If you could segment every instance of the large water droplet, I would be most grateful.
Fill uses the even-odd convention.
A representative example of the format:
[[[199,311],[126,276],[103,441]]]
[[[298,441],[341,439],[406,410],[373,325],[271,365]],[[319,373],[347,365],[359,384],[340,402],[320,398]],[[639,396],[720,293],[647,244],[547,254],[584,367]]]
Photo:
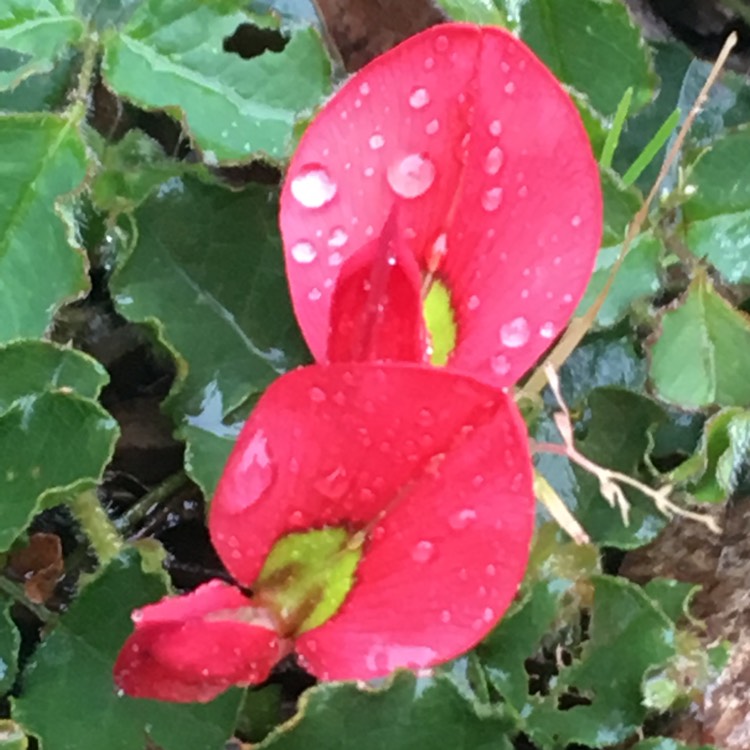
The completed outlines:
[[[291,191],[294,198],[302,205],[307,208],[319,208],[330,202],[336,194],[337,186],[328,173],[322,165],[307,165],[291,181]]]
[[[426,106],[430,101],[429,91],[422,87],[417,87],[412,92],[409,98],[409,103],[412,108],[416,109],[420,109]]]
[[[529,341],[530,333],[529,325],[526,319],[522,317],[517,317],[502,326],[500,330],[500,339],[502,344],[509,348],[518,348],[523,346]]]
[[[495,136],[495,137],[499,136],[502,132],[502,124],[500,120],[494,120],[490,122],[488,129],[491,135]]]
[[[268,438],[263,430],[258,429],[242,452],[239,463],[238,470],[239,476],[237,486],[241,488],[241,492],[228,493],[223,496],[222,507],[226,509],[231,513],[239,513],[250,507],[263,495],[273,482],[274,476],[274,469],[268,449]]]
[[[503,191],[500,187],[487,189],[483,194],[481,200],[482,207],[488,212],[492,212],[497,210],[501,204]]]
[[[297,262],[303,264],[311,263],[317,257],[317,253],[314,247],[311,243],[304,241],[300,241],[291,248],[291,254],[293,259]]]
[[[488,175],[494,175],[498,173],[503,163],[504,157],[502,150],[495,145],[488,153],[486,158],[484,167],[485,171]]]
[[[556,328],[554,323],[550,322],[545,322],[540,328],[539,334],[544,338],[549,339],[554,337]]]
[[[387,179],[390,186],[395,193],[403,198],[412,199],[423,195],[433,184],[435,177],[435,166],[428,158],[419,154],[411,154],[389,165],[387,172]]]
[[[453,513],[449,518],[449,524],[452,529],[458,531],[465,529],[476,519],[477,515],[474,509],[466,508]]]
[[[369,139],[369,145],[371,149],[376,150],[382,148],[385,144],[385,139],[383,135],[378,133],[372,134]]]
[[[431,560],[434,556],[435,552],[434,546],[430,541],[423,540],[416,544],[412,551],[412,559],[418,563],[425,563]]]

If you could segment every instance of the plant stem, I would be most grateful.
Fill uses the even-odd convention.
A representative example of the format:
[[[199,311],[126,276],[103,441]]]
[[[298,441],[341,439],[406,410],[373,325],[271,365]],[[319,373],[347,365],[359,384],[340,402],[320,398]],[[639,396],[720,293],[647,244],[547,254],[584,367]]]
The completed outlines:
[[[189,479],[184,471],[180,470],[166,479],[162,483],[142,497],[121,516],[117,522],[118,527],[126,533],[134,528],[148,513],[154,506],[159,504],[186,485]]]
[[[10,580],[4,576],[0,576],[0,591],[31,612],[43,623],[48,623],[57,616],[55,614],[42,605],[29,600],[22,586]]]
[[[96,494],[95,490],[89,490],[78,495],[70,504],[70,509],[86,534],[92,547],[102,566],[106,565],[119,554],[123,547],[123,542],[117,530],[102,507]]]

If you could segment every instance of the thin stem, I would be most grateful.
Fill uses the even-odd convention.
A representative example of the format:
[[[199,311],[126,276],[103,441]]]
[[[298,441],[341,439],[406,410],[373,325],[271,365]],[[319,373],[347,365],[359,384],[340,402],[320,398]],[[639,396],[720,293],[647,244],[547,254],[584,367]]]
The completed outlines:
[[[115,527],[102,507],[96,494],[95,490],[89,490],[80,494],[70,502],[70,509],[85,533],[94,551],[102,566],[106,565],[120,553],[123,547],[123,541]]]
[[[126,535],[138,524],[139,524],[152,509],[174,494],[188,483],[189,479],[183,469],[165,479],[162,483],[142,497],[117,520],[117,527],[124,531]]]
[[[31,612],[43,623],[47,623],[53,620],[56,616],[55,614],[42,605],[29,600],[23,587],[5,577],[0,575],[0,591]]]

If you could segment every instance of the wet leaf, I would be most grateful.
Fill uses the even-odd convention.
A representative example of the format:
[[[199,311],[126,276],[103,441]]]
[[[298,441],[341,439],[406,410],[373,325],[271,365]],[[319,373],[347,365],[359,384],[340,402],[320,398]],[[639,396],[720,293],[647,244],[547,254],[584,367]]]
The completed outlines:
[[[114,420],[93,401],[59,391],[42,393],[19,401],[0,416],[0,498],[0,550],[8,549],[18,534],[24,530],[35,513],[87,488],[94,486],[111,457],[118,431]]]
[[[718,270],[727,282],[734,284],[750,282],[750,211],[740,211],[736,213],[721,214],[706,219],[690,223],[687,228],[686,246],[697,258],[704,258]]]
[[[85,398],[96,399],[109,378],[102,365],[84,353],[70,349],[64,349],[46,341],[15,341],[0,348],[0,414],[19,399],[48,391],[73,391]]]
[[[0,151],[4,156],[4,177],[0,193],[0,343],[24,336],[39,337],[50,323],[52,314],[61,301],[82,292],[88,286],[83,257],[69,245],[65,222],[61,220],[56,203],[63,196],[79,186],[86,173],[86,158],[84,145],[74,127],[63,116],[40,115],[0,115]]]
[[[11,88],[25,78],[38,73],[48,72],[67,46],[76,43],[83,34],[85,24],[74,14],[74,0],[61,0],[45,2],[38,0],[15,0],[0,11],[0,49],[11,50],[18,55],[17,66],[0,70],[0,89]]]
[[[305,361],[306,355],[291,312],[276,221],[275,192],[257,185],[238,193],[190,179],[169,181],[135,213],[139,240],[129,256],[125,257],[111,284],[119,311],[131,320],[151,322],[177,358],[181,381],[168,406],[178,424],[188,425],[190,464],[193,475],[210,496],[223,463],[214,463],[217,452],[224,457],[238,430],[224,423],[225,418],[249,397],[262,391],[280,373]]]
[[[452,20],[483,24],[505,25],[506,19],[505,13],[500,9],[499,4],[491,0],[438,0],[438,4]]]
[[[638,300],[655,295],[660,289],[660,280],[661,260],[664,249],[662,243],[651,232],[639,236],[631,247],[596,318],[596,325],[603,327],[611,327],[625,316],[632,305]],[[597,259],[597,265],[584,297],[576,314],[581,315],[589,308],[603,288],[615,263],[621,252],[621,245],[601,249]]]
[[[613,114],[626,88],[633,86],[634,93],[633,106],[636,110],[648,102],[653,94],[656,81],[649,52],[623,4],[601,0],[582,0],[572,3],[568,0],[522,0],[520,14],[521,36],[560,79],[587,95],[594,107],[606,114]],[[504,6],[517,5],[505,0]]]
[[[417,679],[412,673],[400,672],[382,688],[359,687],[360,683],[322,684],[305,694],[297,717],[278,728],[258,746],[258,750],[306,750],[311,747],[320,747],[329,750],[408,750],[433,746],[476,749],[511,750],[509,723],[496,714],[480,718],[445,677]]]
[[[717,293],[712,283],[704,273],[698,273],[676,308],[666,310],[661,320],[661,329],[656,339],[651,345],[649,376],[655,391],[663,399],[688,408],[698,408],[714,405],[726,406],[750,404],[750,380],[746,377],[750,367],[750,321],[744,313],[736,310]]]
[[[40,738],[45,750],[79,750],[86,747],[105,747],[111,750],[132,750],[151,741],[165,750],[217,750],[231,735],[240,697],[240,691],[231,691],[212,703],[183,705],[134,699],[117,694],[112,679],[112,668],[118,651],[131,629],[130,611],[164,595],[163,576],[142,573],[138,554],[130,550],[110,564],[103,574],[87,587],[35,652],[25,672],[22,693],[14,702],[13,717],[30,733]],[[92,720],[97,716],[107,716],[107,722]]]
[[[605,246],[611,246],[622,242],[629,224],[642,204],[643,198],[639,191],[632,187],[626,187],[618,176],[610,170],[601,170],[601,181],[604,200],[604,231],[603,242]]]
[[[295,121],[302,113],[316,106],[329,91],[330,65],[317,32],[311,28],[297,28],[282,52],[267,51],[251,59],[243,59],[235,53],[224,51],[224,40],[232,35],[239,26],[252,20],[242,9],[247,3],[234,0],[220,4],[207,4],[201,0],[146,0],[136,11],[121,32],[106,39],[103,72],[108,85],[118,94],[147,109],[164,108],[179,112],[207,161],[243,161],[262,153],[276,160],[288,155],[292,146],[292,132]]]
[[[12,686],[17,674],[17,667],[18,653],[21,643],[20,635],[9,614],[10,604],[0,609],[0,694],[7,692]]]

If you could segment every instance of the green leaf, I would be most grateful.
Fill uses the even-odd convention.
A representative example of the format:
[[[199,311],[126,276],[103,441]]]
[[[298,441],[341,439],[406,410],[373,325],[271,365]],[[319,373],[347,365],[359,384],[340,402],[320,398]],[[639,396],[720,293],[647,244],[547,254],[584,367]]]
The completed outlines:
[[[734,213],[722,214],[688,224],[685,246],[697,257],[707,259],[722,275],[727,282],[734,284],[750,282],[750,210]]]
[[[250,18],[239,9],[245,2],[206,3],[202,0],[145,0],[120,34],[110,34],[106,40],[103,73],[108,84],[116,93],[145,108],[166,108],[178,111],[208,161],[246,161],[259,153],[278,160],[291,153],[294,121],[306,111],[318,105],[330,90],[330,65],[317,32],[311,28],[297,29],[282,52],[267,52],[248,60],[223,50],[223,41]]]
[[[18,654],[21,643],[21,637],[9,613],[10,605],[0,610],[0,695],[6,693],[12,686],[16,678]]]
[[[675,482],[686,483],[691,494],[698,500],[709,502],[721,502],[737,490],[750,452],[750,412],[735,407],[722,410],[706,421],[700,443],[696,453],[671,472],[670,479]]]
[[[21,398],[34,395],[49,390],[74,390],[78,395],[95,400],[109,379],[102,365],[92,358],[78,351],[63,348],[48,342],[40,341],[18,341],[0,347],[0,413],[8,409],[11,404]]]
[[[694,745],[688,745],[671,738],[651,738],[634,745],[631,750],[716,750],[715,746],[707,745],[698,746]]]
[[[0,190],[0,343],[17,338],[40,336],[48,326],[56,307],[64,300],[84,291],[88,285],[83,255],[72,249],[68,240],[69,220],[63,222],[58,212],[57,200],[79,186],[85,177],[87,164],[84,144],[74,127],[65,118],[52,115],[0,115],[0,151],[3,155],[3,178]]]
[[[481,719],[445,677],[418,679],[409,672],[399,672],[381,689],[359,687],[358,683],[339,683],[321,684],[304,694],[297,717],[276,729],[264,742],[257,746],[257,750],[308,750],[313,747],[334,750],[413,750],[430,747],[467,748],[474,750],[511,750],[512,746],[508,737],[508,722],[494,715]]]
[[[4,719],[0,721],[0,750],[26,750],[28,746],[28,739],[22,730],[18,727],[12,721]]]
[[[655,295],[660,289],[661,258],[664,251],[661,241],[650,232],[639,235],[633,243],[616,275],[612,286],[596,318],[595,324],[600,327],[611,327],[626,315],[635,301]],[[576,314],[581,316],[592,305],[608,280],[612,267],[620,254],[622,245],[601,249],[597,258],[596,269],[590,281]]]
[[[40,738],[43,750],[80,750],[84,748],[106,748],[110,750],[131,750],[147,746],[147,738],[165,750],[219,750],[231,736],[241,694],[238,690],[230,691],[211,703],[186,705],[134,699],[118,694],[112,681],[112,669],[118,652],[132,628],[129,612],[165,594],[162,575],[146,575],[141,569],[139,556],[131,549],[110,564],[96,580],[88,586],[34,653],[25,672],[21,696],[14,701],[13,716],[26,730]]]
[[[0,70],[0,90],[13,87],[29,76],[50,71],[55,61],[69,46],[79,41],[85,29],[81,20],[74,15],[73,0],[12,0],[0,9],[0,49],[10,50],[17,54],[17,65]]]
[[[650,599],[659,605],[666,615],[676,624],[686,616],[688,605],[693,595],[701,588],[693,584],[666,578],[653,578],[644,585],[643,589]]]
[[[689,222],[723,214],[737,213],[750,209],[750,127],[743,127],[725,135],[706,149],[688,173],[687,180],[695,189],[694,195],[683,205],[685,217]]]
[[[506,16],[492,0],[437,0],[437,3],[451,19],[458,21],[492,25],[506,25]]]
[[[0,499],[0,550],[7,550],[21,531],[25,529],[35,513],[43,507],[48,507],[65,498],[95,485],[111,457],[118,431],[114,420],[93,401],[72,394],[56,391],[23,398],[0,416]]]
[[[614,0],[579,0],[573,3],[568,0],[522,0],[520,15],[522,37],[561,80],[586,94],[595,108],[607,115],[614,113],[626,89],[633,87],[633,107],[638,110],[652,98],[656,80],[649,53],[639,30],[631,20],[624,5]]]
[[[688,408],[698,408],[714,405],[726,406],[739,405],[750,405],[750,378],[746,377],[750,369],[750,321],[744,313],[736,310],[717,293],[705,273],[699,272],[677,307],[666,311],[661,320],[661,329],[656,340],[652,345],[649,375],[656,392],[663,399]]]
[[[627,227],[641,206],[643,199],[639,191],[632,187],[626,187],[620,178],[610,170],[601,170],[601,184],[604,202],[604,231],[602,240],[603,246],[611,246],[623,242]]]
[[[277,208],[275,191],[255,185],[240,193],[192,180],[173,179],[137,210],[138,242],[130,255],[124,259],[112,282],[112,292],[121,313],[132,320],[152,323],[177,358],[181,381],[168,406],[177,421],[192,428],[187,433],[191,473],[210,497],[223,462],[217,465],[212,459],[230,448],[238,428],[225,424],[225,419],[251,395],[260,393],[277,375],[308,360],[296,326],[289,299],[276,220]],[[204,435],[210,445],[199,445]]]
[[[72,80],[73,70],[73,54],[68,54],[60,59],[50,72],[32,76],[24,79],[11,90],[0,90],[0,111],[11,112],[30,112],[61,109],[65,102],[67,92]],[[0,71],[6,67],[5,60],[7,56],[13,57],[14,53],[0,49]]]

